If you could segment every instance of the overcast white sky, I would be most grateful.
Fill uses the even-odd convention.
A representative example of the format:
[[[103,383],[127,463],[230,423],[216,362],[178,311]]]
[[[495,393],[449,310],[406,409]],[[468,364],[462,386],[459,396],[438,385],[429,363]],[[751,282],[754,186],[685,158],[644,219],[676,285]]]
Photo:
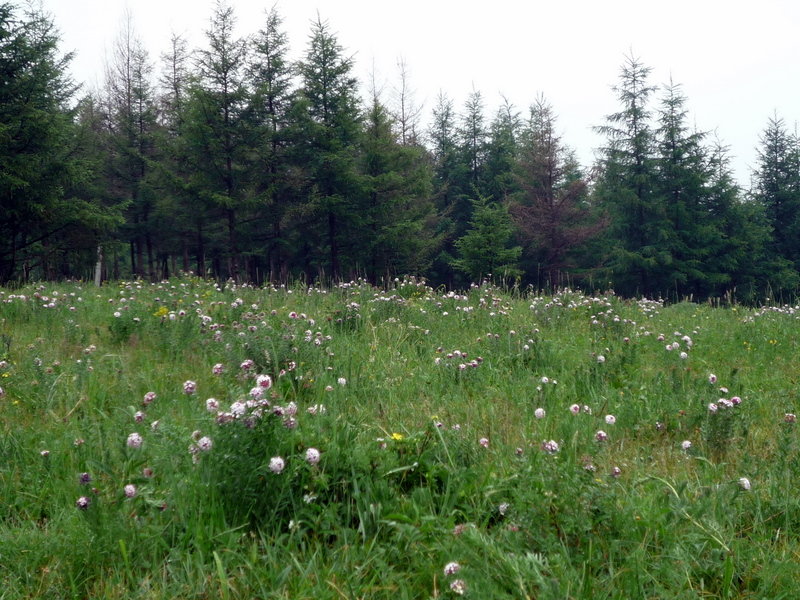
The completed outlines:
[[[438,92],[446,92],[460,110],[470,90],[482,91],[489,119],[505,96],[524,113],[540,92],[553,104],[565,142],[576,150],[587,167],[602,140],[590,130],[619,108],[610,86],[616,83],[625,55],[631,52],[652,69],[650,82],[657,86],[672,80],[683,85],[691,118],[700,130],[715,131],[729,147],[738,180],[746,188],[755,161],[759,135],[775,112],[793,129],[800,116],[800,1],[794,0],[760,0],[759,4],[714,0],[551,0],[547,2],[496,0],[489,2],[442,0],[279,0],[277,4],[296,59],[305,52],[311,22],[318,15],[329,22],[339,41],[356,60],[356,74],[365,84],[374,70],[386,82],[387,93],[397,81],[397,61],[401,56],[407,65],[411,85],[428,118]],[[133,14],[134,26],[154,60],[166,49],[171,32],[188,34],[190,47],[202,46],[216,0],[42,0],[62,33],[64,50],[74,50],[73,75],[90,87],[101,82],[105,57],[119,29],[127,7]],[[228,0],[236,10],[240,35],[253,34],[264,24],[264,13],[274,0]]]

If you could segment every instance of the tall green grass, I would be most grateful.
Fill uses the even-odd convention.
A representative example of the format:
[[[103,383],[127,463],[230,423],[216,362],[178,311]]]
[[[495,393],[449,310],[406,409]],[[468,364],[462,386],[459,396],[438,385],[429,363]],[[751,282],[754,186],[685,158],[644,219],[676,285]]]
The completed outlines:
[[[483,284],[458,294],[434,290],[411,278],[382,291],[359,281],[337,286],[254,289],[185,278],[157,284],[126,282],[97,288],[81,283],[43,284],[0,294],[0,598],[445,598],[794,598],[800,581],[797,423],[798,309],[792,306],[747,308],[625,300],[564,290],[551,297]]]

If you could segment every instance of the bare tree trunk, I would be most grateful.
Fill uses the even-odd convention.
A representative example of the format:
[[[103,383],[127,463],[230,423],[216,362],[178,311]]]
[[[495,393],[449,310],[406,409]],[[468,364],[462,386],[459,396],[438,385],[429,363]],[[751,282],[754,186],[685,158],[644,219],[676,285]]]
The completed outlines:
[[[100,287],[102,282],[103,251],[102,245],[98,245],[97,252],[97,260],[95,268],[94,279],[94,283],[96,287]]]

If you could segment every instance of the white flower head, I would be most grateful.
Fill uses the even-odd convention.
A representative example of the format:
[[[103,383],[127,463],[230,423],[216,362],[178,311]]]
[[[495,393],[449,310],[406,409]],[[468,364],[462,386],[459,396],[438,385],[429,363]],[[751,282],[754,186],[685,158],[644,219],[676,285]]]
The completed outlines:
[[[280,474],[283,470],[285,466],[285,462],[283,458],[279,456],[270,458],[269,469],[275,474]]]
[[[314,465],[318,465],[321,455],[320,451],[317,449],[312,447],[307,449],[306,455],[306,459],[309,464]]]

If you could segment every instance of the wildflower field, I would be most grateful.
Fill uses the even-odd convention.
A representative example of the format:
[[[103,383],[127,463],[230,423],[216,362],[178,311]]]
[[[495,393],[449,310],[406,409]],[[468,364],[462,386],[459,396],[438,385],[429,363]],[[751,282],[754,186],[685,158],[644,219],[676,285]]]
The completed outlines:
[[[414,279],[397,280],[386,290],[355,281],[331,288],[222,286],[185,277],[161,283],[49,284],[0,291],[0,598],[193,598],[252,599],[471,598],[592,599],[617,598],[798,598],[800,581],[800,462],[797,431],[800,309],[770,304],[757,308],[635,301],[565,290],[551,296],[483,284],[460,294],[435,290]]]

